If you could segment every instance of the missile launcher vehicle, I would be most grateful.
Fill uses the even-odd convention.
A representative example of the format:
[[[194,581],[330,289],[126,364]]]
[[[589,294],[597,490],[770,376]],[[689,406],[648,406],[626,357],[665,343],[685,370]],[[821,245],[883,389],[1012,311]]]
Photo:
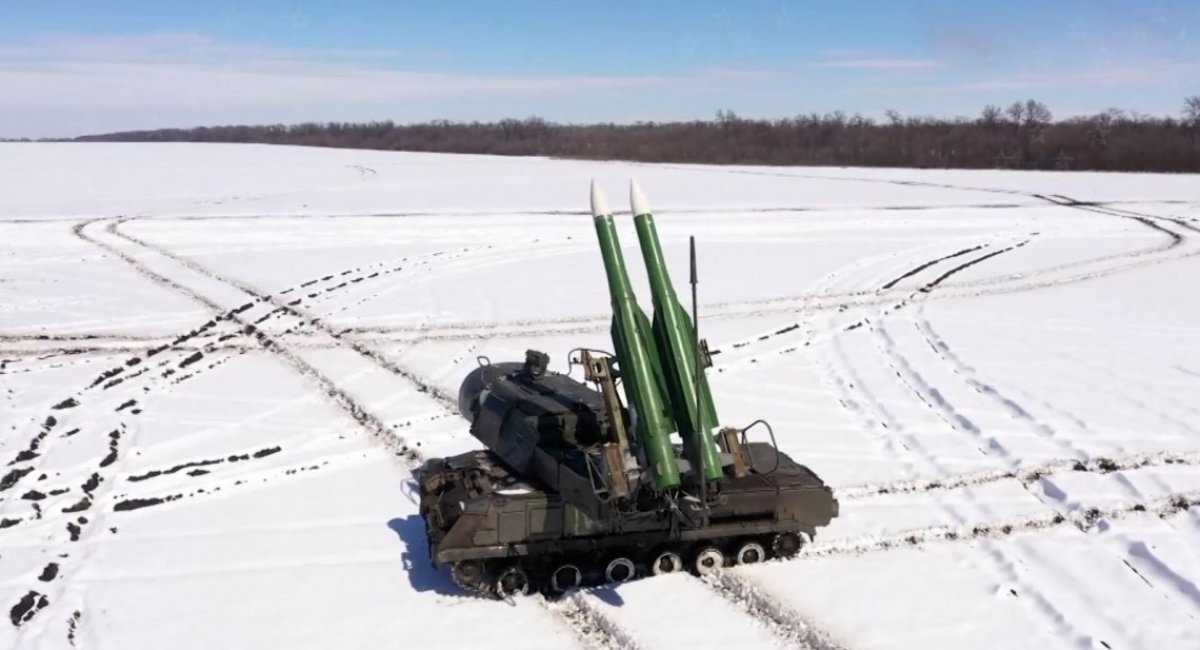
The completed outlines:
[[[703,369],[712,365],[705,343],[697,338],[695,247],[691,248],[692,319],[682,308],[667,273],[651,210],[636,183],[631,183],[632,212],[650,283],[655,316],[650,321],[634,299],[611,212],[597,186],[592,184],[592,210],[612,301],[612,353],[584,349],[571,352],[570,367],[582,366],[583,381],[549,370],[549,355],[530,349],[523,361],[495,363],[485,360],[465,377],[458,396],[459,410],[485,449],[428,461],[415,472],[431,562],[448,569],[455,583],[465,590],[502,597],[537,591],[556,593],[584,585],[683,571],[704,575],[725,566],[791,557],[839,512],[830,488],[813,472],[777,449],[770,425],[760,420],[745,428],[721,427]]]

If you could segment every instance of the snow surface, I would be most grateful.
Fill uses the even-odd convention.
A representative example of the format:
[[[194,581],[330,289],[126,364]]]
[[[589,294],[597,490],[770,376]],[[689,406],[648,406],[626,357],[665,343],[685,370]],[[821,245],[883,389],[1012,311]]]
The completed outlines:
[[[39,648],[483,647],[1200,648],[1200,386],[1200,179],[1183,175],[694,166],[200,144],[2,144],[0,153],[0,553],[0,645]],[[725,423],[771,420],[781,446],[836,488],[842,513],[796,560],[729,569],[706,581],[681,575],[583,591],[554,603],[535,596],[502,603],[465,596],[428,563],[407,452],[430,458],[478,447],[452,406],[460,379],[480,358],[517,359],[530,347],[548,350],[559,370],[574,346],[608,347],[608,301],[587,199],[589,178],[620,197],[634,176],[655,206],[668,264],[683,279],[689,234],[699,242],[703,334],[716,354],[711,379]],[[635,289],[649,306],[630,217],[614,205]]]

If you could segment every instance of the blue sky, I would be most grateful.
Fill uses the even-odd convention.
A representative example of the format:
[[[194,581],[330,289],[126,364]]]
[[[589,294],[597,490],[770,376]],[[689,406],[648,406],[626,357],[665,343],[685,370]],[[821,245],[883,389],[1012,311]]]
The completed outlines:
[[[887,108],[906,114],[975,115],[983,106],[1032,97],[1043,100],[1061,117],[1116,107],[1156,114],[1177,114],[1184,96],[1200,93],[1200,3],[1171,0],[913,1],[789,0],[597,2],[368,2],[340,1],[184,2],[47,0],[39,3],[5,2],[0,23],[0,137],[66,136],[110,130],[224,123],[391,119],[398,121],[494,119],[535,115],[566,122],[658,120],[707,118],[723,107],[747,116],[776,117],[837,110],[880,117]]]

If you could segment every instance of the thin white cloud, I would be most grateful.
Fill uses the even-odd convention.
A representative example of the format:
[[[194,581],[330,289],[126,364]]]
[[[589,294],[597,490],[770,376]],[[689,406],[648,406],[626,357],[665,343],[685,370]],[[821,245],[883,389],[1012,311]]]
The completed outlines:
[[[111,131],[208,124],[319,121],[470,119],[490,120],[534,114],[585,121],[695,119],[747,96],[760,96],[781,73],[743,68],[714,68],[667,75],[627,74],[500,74],[430,71],[430,59],[445,53],[396,50],[319,49],[266,47],[225,41],[194,33],[160,33],[121,37],[58,34],[26,42],[0,45],[0,137],[66,136]]]
[[[514,76],[413,72],[340,65],[323,64],[315,68],[308,65],[260,64],[237,67],[202,64],[164,63],[98,63],[70,61],[23,64],[0,64],[0,87],[7,89],[0,97],[0,109],[42,110],[51,111],[83,108],[100,111],[134,108],[164,110],[209,108],[227,110],[264,106],[328,102],[381,104],[418,99],[465,97],[540,96],[599,92],[612,89],[650,86],[663,80],[651,77],[580,76],[576,75]]]
[[[852,69],[863,70],[927,70],[942,67],[942,63],[936,60],[915,58],[869,58],[865,59],[850,59],[830,61],[814,64],[815,67]]]
[[[29,112],[79,110],[107,111],[126,110],[218,109],[227,112],[242,108],[306,105],[396,104],[419,99],[468,97],[475,98],[567,95],[646,87],[669,81],[657,76],[583,75],[559,74],[504,75],[414,71],[404,51],[265,48],[219,41],[203,35],[173,33],[126,37],[53,36],[34,42],[0,47],[0,110]]]
[[[62,32],[49,34],[21,43],[0,44],[0,61],[67,61],[143,63],[191,62],[224,63],[275,61],[419,61],[446,57],[448,53],[428,50],[329,48],[283,48],[220,40],[208,35],[190,32],[157,32],[137,35],[107,36]]]
[[[1147,60],[1116,65],[1096,66],[1016,75],[1008,77],[968,82],[946,86],[947,90],[966,91],[1027,90],[1054,88],[1095,89],[1114,89],[1143,87],[1182,82],[1186,80],[1196,80],[1200,75],[1200,62],[1169,60]]]

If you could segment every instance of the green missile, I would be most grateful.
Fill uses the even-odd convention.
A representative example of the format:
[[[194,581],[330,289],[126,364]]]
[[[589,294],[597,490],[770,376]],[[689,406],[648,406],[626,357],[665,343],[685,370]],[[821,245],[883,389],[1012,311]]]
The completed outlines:
[[[593,180],[591,187],[591,205],[612,301],[613,317],[611,333],[627,399],[632,416],[632,429],[652,468],[657,488],[664,491],[680,485],[679,470],[669,435],[673,430],[671,414],[662,382],[663,374],[647,318],[636,302],[629,280],[612,216],[602,193]]]
[[[654,311],[652,330],[663,370],[674,422],[683,439],[698,450],[704,476],[710,480],[718,480],[723,474],[722,461],[712,433],[718,422],[710,390],[703,370],[698,368],[698,357],[694,329],[687,314],[680,304],[667,271],[653,216],[647,201],[635,181],[630,182],[631,207],[651,289]]]

